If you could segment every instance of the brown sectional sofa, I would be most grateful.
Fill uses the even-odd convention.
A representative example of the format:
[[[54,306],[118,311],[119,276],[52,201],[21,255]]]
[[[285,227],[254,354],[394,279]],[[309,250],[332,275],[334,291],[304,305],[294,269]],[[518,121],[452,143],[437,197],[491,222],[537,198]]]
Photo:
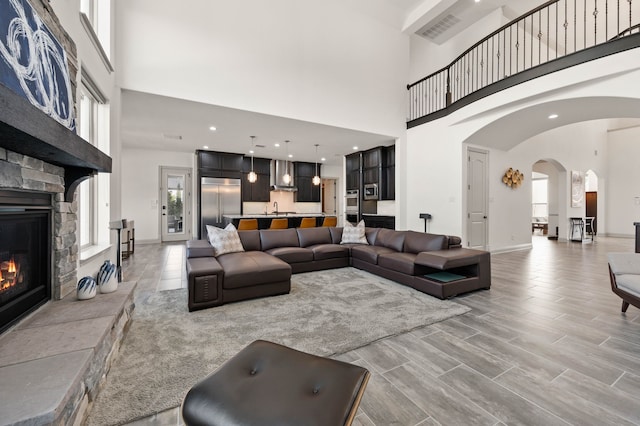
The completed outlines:
[[[216,306],[230,302],[265,296],[284,294],[290,292],[290,278],[292,273],[305,272],[351,266],[362,269],[409,286],[428,294],[444,299],[469,291],[490,287],[490,256],[488,252],[461,248],[460,238],[456,237],[410,231],[400,231],[378,228],[366,228],[365,234],[369,244],[340,244],[342,237],[342,227],[317,227],[267,230],[238,231],[245,252],[229,253],[214,257],[213,249],[207,240],[193,240],[187,242],[187,263],[189,302],[190,311]],[[447,282],[428,276],[440,272],[456,273],[456,278]]]

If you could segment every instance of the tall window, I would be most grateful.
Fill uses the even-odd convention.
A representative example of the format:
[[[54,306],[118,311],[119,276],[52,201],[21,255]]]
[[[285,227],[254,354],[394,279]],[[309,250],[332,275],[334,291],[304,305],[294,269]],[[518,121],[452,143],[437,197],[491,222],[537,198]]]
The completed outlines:
[[[104,0],[81,0],[80,9],[83,24],[86,28],[92,40],[98,49],[103,51],[107,58],[110,56],[110,20],[111,11],[110,6],[111,2]]]
[[[96,230],[96,223],[97,219],[96,214],[96,198],[97,186],[95,178],[91,178],[82,182],[78,188],[78,208],[79,230],[79,241],[80,249],[86,248],[95,244],[97,239]],[[97,145],[98,139],[98,101],[90,93],[84,84],[81,89],[79,115],[79,128],[80,136],[93,145]]]

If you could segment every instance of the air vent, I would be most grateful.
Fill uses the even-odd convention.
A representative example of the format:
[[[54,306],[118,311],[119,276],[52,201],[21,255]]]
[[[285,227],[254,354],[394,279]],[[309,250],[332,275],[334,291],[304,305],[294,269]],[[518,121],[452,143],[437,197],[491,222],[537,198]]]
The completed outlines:
[[[165,139],[176,140],[181,140],[183,139],[181,135],[169,134],[163,134],[163,136]]]
[[[439,20],[434,23],[430,22],[419,30],[417,33],[423,37],[433,41],[434,40],[457,24],[462,20],[453,15],[447,14]]]
[[[265,148],[265,145],[260,144],[256,144],[255,147],[258,148]]]

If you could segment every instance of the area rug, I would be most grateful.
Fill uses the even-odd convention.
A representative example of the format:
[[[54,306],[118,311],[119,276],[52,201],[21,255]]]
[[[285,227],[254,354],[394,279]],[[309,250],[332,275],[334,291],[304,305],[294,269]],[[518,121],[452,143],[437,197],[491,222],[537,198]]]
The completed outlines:
[[[88,425],[109,425],[126,423],[178,406],[189,388],[255,339],[269,340],[317,355],[330,356],[358,348],[380,339],[402,333],[467,312],[469,308],[450,301],[443,301],[383,278],[350,267],[293,275],[291,294],[241,302],[190,313],[187,309],[187,289],[138,294],[132,323],[118,356],[112,367],[88,418]]]

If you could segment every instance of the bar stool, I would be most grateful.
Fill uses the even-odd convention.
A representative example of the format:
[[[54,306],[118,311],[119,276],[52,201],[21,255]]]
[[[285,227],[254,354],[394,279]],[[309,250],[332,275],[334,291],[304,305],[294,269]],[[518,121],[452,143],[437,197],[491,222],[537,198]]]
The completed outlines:
[[[258,228],[258,222],[256,218],[252,218],[254,219],[240,219],[237,230],[257,230]]]
[[[269,230],[270,229],[287,229],[288,227],[288,219],[284,218],[273,218],[271,222]]]
[[[301,225],[300,223],[300,228],[307,228],[316,227],[316,218],[306,217],[307,218],[302,218]]]
[[[336,227],[337,225],[337,217],[331,216],[333,217],[325,217],[322,224],[323,227]]]

